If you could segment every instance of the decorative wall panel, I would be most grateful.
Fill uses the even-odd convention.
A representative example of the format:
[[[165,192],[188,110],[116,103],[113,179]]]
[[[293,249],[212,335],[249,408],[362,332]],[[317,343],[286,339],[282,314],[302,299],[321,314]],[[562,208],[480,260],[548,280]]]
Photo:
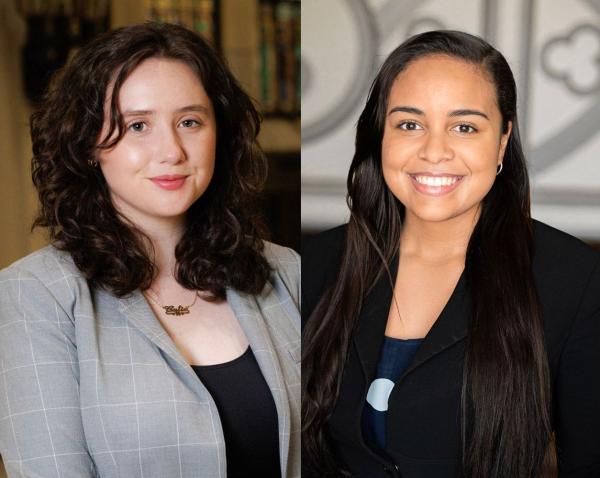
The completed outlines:
[[[400,43],[414,33],[440,28],[462,30],[482,36],[496,46],[507,58],[516,76],[519,96],[519,119],[533,184],[533,213],[536,218],[586,239],[600,240],[600,0],[574,0],[567,2],[548,0],[466,0],[449,2],[442,0],[333,0],[327,1],[303,0],[302,5],[302,220],[304,230],[318,230],[344,222],[348,215],[344,200],[346,175],[353,153],[355,126],[371,82],[385,56]]]

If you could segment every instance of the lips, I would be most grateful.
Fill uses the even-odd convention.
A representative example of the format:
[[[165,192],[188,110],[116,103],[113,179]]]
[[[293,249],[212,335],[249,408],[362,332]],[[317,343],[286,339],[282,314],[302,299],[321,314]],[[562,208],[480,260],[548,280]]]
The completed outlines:
[[[441,196],[449,193],[458,187],[464,177],[460,175],[439,173],[413,173],[409,175],[416,190],[421,193],[431,196]]]
[[[183,175],[176,174],[174,175],[166,175],[158,176],[150,178],[153,183],[162,189],[169,190],[175,190],[181,188],[185,182],[187,176]]]

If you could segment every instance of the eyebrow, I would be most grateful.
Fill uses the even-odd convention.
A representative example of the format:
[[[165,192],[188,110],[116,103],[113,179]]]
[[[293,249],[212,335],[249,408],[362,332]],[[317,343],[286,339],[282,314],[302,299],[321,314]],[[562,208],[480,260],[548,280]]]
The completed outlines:
[[[466,116],[477,115],[489,120],[489,117],[484,113],[478,110],[470,109],[460,109],[452,111],[448,114],[449,117]],[[423,111],[417,108],[408,106],[396,106],[390,110],[389,115],[398,112],[403,112],[416,115],[423,116],[426,114]]]
[[[194,104],[196,105],[191,105],[185,106],[176,110],[177,113],[184,112],[198,112],[202,113],[207,114],[209,113],[209,109],[205,106],[198,104]],[[124,117],[129,116],[136,116],[151,115],[156,112],[153,110],[126,110],[123,114]]]

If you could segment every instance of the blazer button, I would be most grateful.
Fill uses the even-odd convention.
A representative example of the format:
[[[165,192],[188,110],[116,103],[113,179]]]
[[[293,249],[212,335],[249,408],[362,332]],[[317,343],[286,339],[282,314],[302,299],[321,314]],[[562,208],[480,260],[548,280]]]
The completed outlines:
[[[383,470],[385,473],[390,475],[399,477],[399,475],[395,472],[399,469],[397,465],[393,465],[393,467],[390,467],[386,465],[384,465],[383,468]]]
[[[399,472],[399,466],[395,464],[394,463],[393,467],[389,467],[386,465],[383,466],[383,471],[388,474],[391,475],[395,476],[397,478],[402,478],[402,476]]]

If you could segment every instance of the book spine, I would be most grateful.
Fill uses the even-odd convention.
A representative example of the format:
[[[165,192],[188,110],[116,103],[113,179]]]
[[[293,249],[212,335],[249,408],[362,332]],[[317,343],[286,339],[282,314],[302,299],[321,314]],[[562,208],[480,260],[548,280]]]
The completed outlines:
[[[262,0],[259,6],[260,42],[260,72],[261,100],[264,113],[272,113],[276,111],[278,94],[277,62],[274,11],[273,5],[269,2]]]

